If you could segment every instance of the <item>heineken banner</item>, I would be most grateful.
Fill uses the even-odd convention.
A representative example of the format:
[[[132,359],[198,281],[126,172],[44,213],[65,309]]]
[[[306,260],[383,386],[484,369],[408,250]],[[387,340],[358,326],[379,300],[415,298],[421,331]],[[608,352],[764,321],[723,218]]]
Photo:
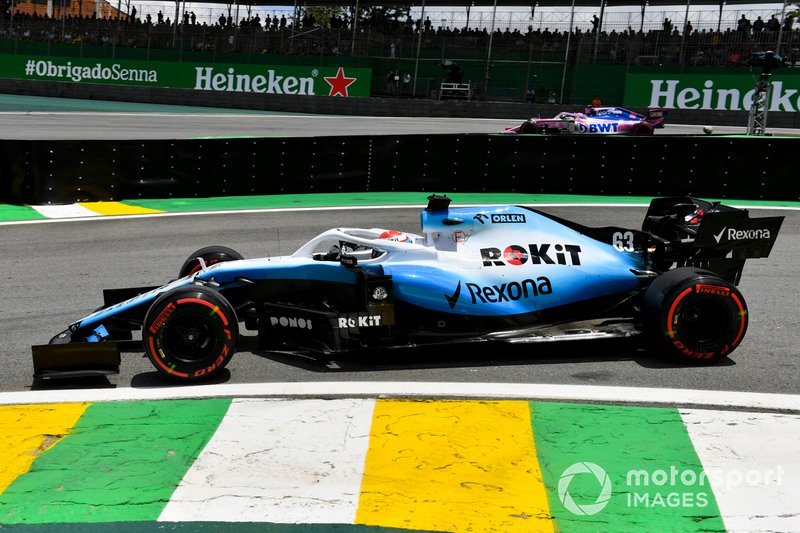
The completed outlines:
[[[755,84],[754,77],[747,74],[667,74],[649,73],[647,74],[627,74],[624,104],[633,107],[661,107],[681,109],[722,110],[749,110],[752,104]],[[769,107],[769,111],[780,111],[795,112],[800,110],[800,75],[773,74]]]
[[[353,97],[366,97],[370,95],[371,69],[344,67],[323,67],[244,64],[169,62],[13,55],[0,54],[0,77],[10,78],[70,82],[192,89],[204,91],[248,92],[257,93]]]

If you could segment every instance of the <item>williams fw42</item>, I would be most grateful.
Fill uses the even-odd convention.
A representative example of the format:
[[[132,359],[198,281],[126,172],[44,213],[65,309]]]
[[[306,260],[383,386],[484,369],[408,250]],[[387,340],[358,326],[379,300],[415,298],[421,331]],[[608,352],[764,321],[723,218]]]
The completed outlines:
[[[643,114],[619,107],[586,107],[583,113],[567,112],[562,112],[551,118],[532,118],[526,121],[519,126],[504,129],[504,133],[532,134],[554,134],[561,133],[570,134],[613,135],[617,134],[638,135],[652,135],[655,128],[663,128],[668,111],[660,108],[650,108]]]
[[[177,271],[178,279],[156,287],[105,290],[103,307],[75,322],[45,345],[32,347],[35,375],[46,378],[118,372],[120,359],[118,343],[140,335],[144,350],[156,369],[171,379],[187,382],[206,379],[220,372],[236,353],[241,327],[257,332],[261,349],[329,354],[424,345],[493,341],[516,343],[637,336],[657,350],[689,361],[714,361],[729,355],[742,341],[748,325],[747,305],[737,286],[746,259],[768,257],[780,229],[783,217],[750,218],[747,211],[692,198],[653,199],[641,228],[588,227],[523,206],[450,207],[450,198],[433,195],[421,215],[421,235],[383,229],[335,228],[314,237],[289,256],[247,259],[227,247],[213,246],[193,252]]]

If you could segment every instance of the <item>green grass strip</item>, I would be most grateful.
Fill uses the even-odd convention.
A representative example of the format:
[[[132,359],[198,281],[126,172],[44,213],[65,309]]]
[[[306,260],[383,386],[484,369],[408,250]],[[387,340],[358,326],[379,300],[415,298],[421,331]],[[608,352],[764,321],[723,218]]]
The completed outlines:
[[[44,219],[47,218],[30,207],[4,204],[0,204],[0,221],[18,221],[31,220]]]
[[[531,405],[533,433],[551,510],[559,531],[580,532],[611,531],[641,532],[664,531],[725,531],[711,487],[707,480],[701,481],[704,470],[677,410],[672,408],[649,408],[536,402]],[[607,473],[610,492],[603,498],[603,472]]]
[[[191,198],[148,200],[125,200],[126,204],[172,212],[227,210],[297,208],[387,205],[426,205],[429,192],[365,192],[358,193],[303,194],[287,195],[241,196],[205,198]],[[653,197],[621,196],[562,195],[547,194],[451,192],[446,194],[453,199],[453,205],[466,204],[548,204],[553,203],[600,204],[648,204]],[[793,207],[800,208],[800,202],[779,201],[741,200],[725,199],[723,203],[748,206]]]
[[[218,114],[243,114],[254,115],[295,114],[299,113],[282,113],[258,110],[162,104],[68,98],[58,98],[0,94],[0,111],[7,112],[70,112],[149,113]]]
[[[30,471],[16,479],[0,497],[0,524],[20,524],[131,521],[155,521],[188,469],[214,433],[229,407],[230,399],[96,403],[89,406],[71,433],[35,461]]]

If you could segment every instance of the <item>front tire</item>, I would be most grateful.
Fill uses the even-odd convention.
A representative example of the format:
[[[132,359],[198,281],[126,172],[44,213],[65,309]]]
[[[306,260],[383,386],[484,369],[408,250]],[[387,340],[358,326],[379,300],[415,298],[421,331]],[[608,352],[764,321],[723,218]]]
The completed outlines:
[[[236,350],[239,334],[237,317],[230,303],[216,291],[202,286],[193,285],[176,288],[161,295],[149,309],[143,324],[142,338],[147,356],[158,371],[175,381],[186,382],[206,380],[218,374],[229,362]]]
[[[222,246],[210,246],[198,250],[189,256],[180,269],[179,274],[179,278],[181,278],[194,273],[201,269],[201,265],[197,257],[202,258],[206,265],[209,266],[216,263],[244,259],[242,255],[230,248]]]
[[[685,361],[700,362],[716,361],[730,354],[741,342],[745,335],[748,323],[748,314],[745,300],[735,285],[708,271],[692,268],[677,268],[658,277],[645,293],[645,308],[657,347],[668,355],[675,356]]]

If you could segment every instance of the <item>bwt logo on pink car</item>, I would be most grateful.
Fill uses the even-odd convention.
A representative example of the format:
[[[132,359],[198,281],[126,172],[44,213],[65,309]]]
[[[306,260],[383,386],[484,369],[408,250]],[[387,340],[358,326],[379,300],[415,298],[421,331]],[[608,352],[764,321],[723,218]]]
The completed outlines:
[[[554,245],[548,244],[529,244],[527,248],[519,245],[510,245],[502,251],[498,248],[484,248],[480,250],[483,266],[489,267],[510,265],[515,266],[521,266],[529,262],[536,265],[542,264],[581,265],[580,257],[581,249],[579,245],[559,244]],[[553,252],[549,249],[553,246]]]
[[[575,122],[575,130],[580,133],[618,133],[618,124],[614,122],[598,124],[591,123],[587,124],[580,122]]]

